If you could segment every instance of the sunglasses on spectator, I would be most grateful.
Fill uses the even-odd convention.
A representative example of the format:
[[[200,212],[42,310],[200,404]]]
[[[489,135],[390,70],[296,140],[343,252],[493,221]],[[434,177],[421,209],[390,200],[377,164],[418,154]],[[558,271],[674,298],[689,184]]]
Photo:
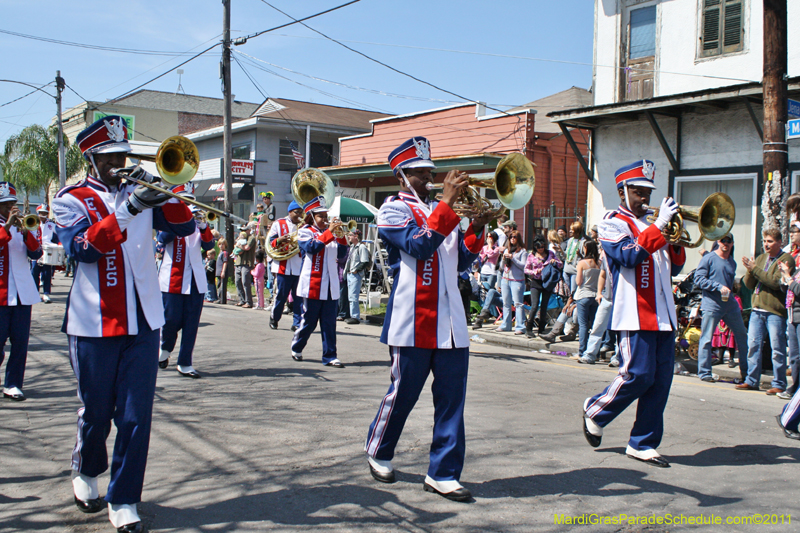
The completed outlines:
[[[730,244],[733,242],[731,238],[724,238],[719,241],[719,242],[723,244]]]
[[[794,228],[796,229],[792,229],[788,232],[791,233],[799,233],[800,231],[800,229],[798,229]]]

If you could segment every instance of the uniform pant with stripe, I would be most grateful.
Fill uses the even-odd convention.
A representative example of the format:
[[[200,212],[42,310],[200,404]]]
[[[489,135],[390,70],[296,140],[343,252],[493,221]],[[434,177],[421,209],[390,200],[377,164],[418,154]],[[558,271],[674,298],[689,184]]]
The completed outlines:
[[[181,341],[177,364],[181,366],[192,366],[193,353],[203,306],[203,295],[199,292],[193,279],[191,283],[191,294],[184,294],[162,293],[165,316],[165,323],[161,330],[161,348],[171,353],[176,345],[178,332],[182,330]]]
[[[5,379],[3,383],[3,387],[10,388],[16,387],[22,390],[26,363],[31,323],[31,305],[17,305],[15,306],[0,306],[0,365],[3,361],[5,356],[4,346],[7,340],[11,340],[11,345],[9,357],[6,367]]]
[[[78,395],[83,405],[78,411],[78,424],[77,441],[72,456],[72,469],[89,477],[96,477],[108,469],[108,456],[106,442],[113,421],[117,430],[111,465],[111,477],[105,498],[107,502],[115,504],[131,504],[140,502],[148,452],[154,395],[158,365],[159,331],[149,329],[139,307],[139,334],[100,338],[69,336],[70,361],[78,381]]]
[[[337,358],[336,331],[336,318],[338,310],[338,300],[334,299],[322,300],[302,298],[303,310],[300,325],[293,338],[291,350],[297,353],[302,353],[310,337],[319,322],[323,346],[322,363],[325,364]]]
[[[41,265],[35,260],[31,262],[31,271],[38,290],[41,282],[43,289],[43,294],[49,295],[51,292],[51,283],[54,267],[51,265]]]
[[[795,392],[791,400],[784,408],[781,414],[781,424],[788,429],[797,432],[800,421],[800,392]]]
[[[391,460],[408,416],[416,403],[429,374],[433,373],[434,379],[431,387],[434,406],[434,424],[428,475],[436,481],[459,480],[463,467],[465,452],[464,410],[466,391],[469,348],[439,349],[425,349],[410,347],[390,347],[391,365],[391,384],[369,429],[365,447],[367,454],[378,460]]]
[[[276,274],[276,290],[271,313],[271,319],[278,324],[283,313],[284,307],[288,299],[290,293],[292,297],[293,321],[293,325],[298,328],[300,327],[301,319],[302,299],[296,295],[296,290],[300,276],[292,275]]]
[[[636,450],[655,449],[659,446],[663,435],[663,415],[673,378],[674,364],[674,331],[620,331],[619,352],[620,362],[619,373],[603,392],[591,398],[588,404],[586,414],[600,426],[605,427],[633,402],[638,399],[636,418],[630,437],[629,445]]]

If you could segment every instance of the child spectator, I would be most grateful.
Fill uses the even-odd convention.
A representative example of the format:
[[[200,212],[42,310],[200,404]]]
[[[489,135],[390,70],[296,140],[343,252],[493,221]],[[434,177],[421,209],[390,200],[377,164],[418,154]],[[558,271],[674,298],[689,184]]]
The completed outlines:
[[[216,268],[216,255],[215,250],[211,249],[206,254],[206,258],[204,263],[206,274],[208,289],[204,300],[211,303],[217,302],[217,293],[215,280]]]
[[[263,249],[257,250],[255,255],[256,263],[255,267],[251,270],[251,274],[256,284],[257,302],[255,309],[261,310],[265,309],[264,295],[266,267],[264,263],[266,255]]]

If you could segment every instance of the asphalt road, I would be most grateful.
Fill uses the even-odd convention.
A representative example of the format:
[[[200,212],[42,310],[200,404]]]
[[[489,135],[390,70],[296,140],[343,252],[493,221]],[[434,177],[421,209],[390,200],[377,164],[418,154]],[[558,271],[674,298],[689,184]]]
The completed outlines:
[[[703,384],[695,378],[676,377],[666,412],[666,433],[660,451],[674,466],[658,470],[623,455],[634,414],[632,407],[607,428],[600,449],[590,449],[581,432],[582,400],[604,388],[616,372],[604,366],[587,367],[555,356],[482,344],[473,345],[466,412],[467,458],[461,482],[475,494],[475,502],[458,504],[422,491],[433,418],[430,390],[425,390],[403,433],[394,462],[399,482],[387,486],[371,479],[363,452],[365,433],[389,384],[388,349],[377,341],[378,327],[338,325],[339,354],[347,369],[322,367],[320,334],[314,333],[302,363],[291,361],[289,321],[284,319],[278,332],[267,329],[267,312],[211,305],[204,310],[194,362],[204,379],[193,380],[179,376],[173,366],[159,373],[148,467],[140,513],[151,531],[421,531],[485,532],[570,531],[566,517],[676,517],[714,516],[735,521],[756,515],[774,515],[784,525],[653,525],[624,522],[588,528],[595,531],[796,531],[800,522],[798,469],[800,443],[784,438],[774,419],[784,401],[760,393],[734,391],[731,384]],[[28,402],[0,401],[0,531],[112,531],[105,510],[93,516],[77,512],[72,502],[69,460],[75,439],[77,400],[64,337],[59,331],[68,281],[58,274],[52,305],[36,305],[25,386]],[[101,495],[109,478],[101,476]]]

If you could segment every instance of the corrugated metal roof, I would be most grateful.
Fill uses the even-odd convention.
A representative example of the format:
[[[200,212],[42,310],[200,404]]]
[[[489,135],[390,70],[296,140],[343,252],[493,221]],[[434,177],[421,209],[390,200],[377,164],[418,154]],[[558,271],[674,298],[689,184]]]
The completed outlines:
[[[114,104],[150,109],[221,116],[223,115],[223,99],[200,96],[170,93],[143,89],[129,96],[113,101]],[[245,118],[251,116],[260,104],[234,101],[232,107],[232,116],[236,118]]]
[[[301,123],[326,124],[361,129],[365,131],[371,131],[370,120],[392,116],[387,114],[377,112],[298,101],[287,99],[269,98],[259,107],[259,113],[252,115],[268,119]],[[279,106],[283,108],[275,109]]]

